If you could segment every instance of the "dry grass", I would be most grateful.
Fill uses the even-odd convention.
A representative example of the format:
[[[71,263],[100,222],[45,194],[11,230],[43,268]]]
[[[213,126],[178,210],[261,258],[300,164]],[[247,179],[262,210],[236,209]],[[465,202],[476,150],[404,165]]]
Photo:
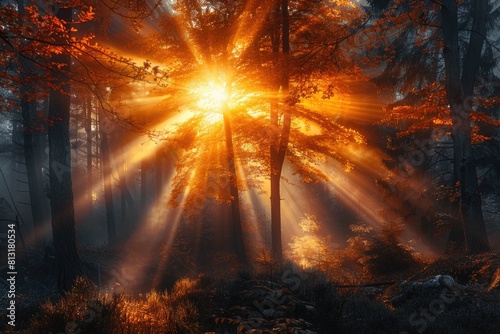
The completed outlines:
[[[63,298],[56,302],[48,302],[43,305],[31,324],[30,333],[57,333],[61,332],[80,333],[118,333],[129,334],[180,333],[199,333],[199,321],[200,314],[197,302],[203,299],[203,292],[199,287],[200,281],[186,278],[178,281],[170,293],[153,291],[143,296],[134,297],[126,294],[100,294],[96,292],[82,280],[78,281],[74,289]]]
[[[59,333],[124,333],[251,333],[326,333],[480,333],[491,333],[500,332],[500,321],[497,316],[500,305],[499,287],[500,261],[498,253],[490,253],[481,255],[446,258],[421,267],[416,274],[415,269],[400,271],[383,279],[392,279],[398,283],[386,288],[379,294],[368,294],[364,287],[342,288],[332,278],[328,272],[313,269],[301,270],[291,264],[261,275],[245,272],[237,279],[225,279],[209,280],[204,277],[179,279],[169,291],[152,291],[143,295],[99,293],[81,280],[64,298],[43,304],[33,318],[29,327],[24,333],[36,334]],[[415,293],[397,304],[390,303],[400,292],[398,288],[402,274],[407,280],[423,282],[437,274],[446,274],[452,276],[458,284],[452,295],[452,302],[439,303],[442,288]],[[440,306],[435,314],[422,312],[436,306]]]

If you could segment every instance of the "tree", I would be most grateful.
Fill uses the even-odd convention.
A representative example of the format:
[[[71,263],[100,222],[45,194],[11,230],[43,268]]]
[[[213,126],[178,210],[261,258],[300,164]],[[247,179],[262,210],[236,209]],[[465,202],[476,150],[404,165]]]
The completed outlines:
[[[397,92],[407,95],[396,108],[390,107],[393,119],[411,119],[411,124],[401,135],[414,134],[419,131],[431,129],[437,130],[441,129],[441,136],[449,131],[453,146],[453,186],[457,183],[459,192],[458,213],[461,226],[452,229],[451,238],[460,243],[456,232],[461,231],[467,252],[476,253],[488,250],[489,248],[482,211],[472,144],[483,141],[487,138],[478,134],[478,125],[482,123],[495,124],[494,120],[484,113],[474,110],[478,104],[474,101],[475,93],[474,88],[478,82],[477,76],[482,57],[482,52],[489,22],[488,2],[465,1],[459,5],[454,1],[433,2],[401,1],[369,1],[373,9],[372,13],[377,19],[372,26],[374,33],[387,32],[391,36],[390,41],[379,36],[372,38],[378,42],[373,49],[383,50],[391,56],[380,59],[384,69],[375,80],[382,85],[394,82]]]
[[[233,248],[241,264],[247,265],[248,261],[243,240],[243,236],[236,160],[233,144],[232,121],[232,113],[229,103],[231,96],[233,81],[233,65],[230,58],[230,30],[234,29],[237,15],[242,9],[243,1],[238,1],[232,4],[225,4],[220,1],[208,1],[204,4],[196,2],[177,3],[174,7],[176,13],[164,13],[163,17],[159,18],[159,25],[163,27],[163,34],[153,37],[160,40],[160,46],[157,41],[147,49],[156,52],[157,58],[175,65],[171,72],[170,78],[176,83],[165,93],[173,96],[181,94],[187,98],[185,102],[173,102],[174,110],[181,105],[196,110],[199,114],[206,113],[220,114],[222,118],[225,148],[221,148],[225,157],[225,163],[217,159],[215,164],[209,163],[209,169],[226,170],[222,173],[228,178],[228,192],[223,196],[221,191],[216,197],[220,203],[226,201],[230,203],[232,238]],[[201,191],[192,183],[192,189],[189,194],[185,207],[192,213],[205,203]],[[197,81],[200,86],[206,85],[205,90],[194,87],[192,91],[188,91],[184,88],[178,88],[189,84],[189,80]],[[199,103],[194,102],[197,88],[202,90],[201,94],[205,95],[206,101]],[[191,21],[191,25],[181,26],[178,22],[178,17]],[[177,198],[181,191],[174,189],[171,204],[175,205]],[[177,68],[178,64],[182,66]]]
[[[70,107],[70,83],[62,72],[53,72],[55,87],[50,90],[48,119],[53,121],[48,130],[49,148],[49,168],[53,242],[55,251],[58,276],[58,290],[62,293],[70,290],[77,278],[84,275],[82,264],[77,250],[76,239],[71,170],[71,155],[69,131]],[[73,7],[59,6],[56,10],[55,18],[69,32],[71,27]],[[71,54],[63,51],[59,54],[53,54],[51,61],[58,64],[66,72],[70,72],[71,62]],[[67,43],[62,36],[57,36],[56,43]]]
[[[327,178],[318,162],[327,156],[347,164],[347,158],[337,151],[339,143],[363,142],[359,134],[334,122],[334,116],[325,111],[313,110],[297,103],[318,93],[327,98],[342,88],[334,84],[340,73],[356,73],[356,67],[348,55],[349,38],[360,22],[356,8],[343,1],[328,4],[297,1],[293,5],[295,35],[293,40],[296,50],[291,54],[287,20],[290,5],[286,2],[247,3],[236,2],[229,7],[221,1],[209,1],[203,6],[196,7],[197,2],[175,8],[175,12],[159,24],[164,27],[164,34],[154,36],[153,45],[147,49],[163,52],[164,59],[173,59],[184,67],[172,71],[173,86],[178,92],[167,91],[168,103],[175,109],[187,109],[193,116],[177,127],[168,138],[172,146],[184,150],[179,159],[170,203],[176,205],[183,196],[186,185],[191,189],[182,205],[192,210],[203,206],[207,191],[211,189],[210,171],[222,167],[218,154],[231,155],[230,148],[234,147],[236,160],[247,177],[240,190],[263,186],[260,178],[265,177],[271,181],[273,252],[276,261],[282,260],[280,204],[279,190],[283,167],[287,157],[293,169],[307,182],[315,182]],[[219,118],[218,113],[217,90],[224,87],[232,92],[229,102],[231,121],[223,115]],[[233,200],[236,192],[218,188],[216,193],[207,194],[221,200]],[[217,144],[221,130],[219,121],[231,125],[231,134],[225,132],[226,148]],[[317,126],[319,131],[307,134],[308,125]],[[317,38],[312,37],[319,28],[324,34]],[[342,25],[341,16],[354,20]],[[180,22],[190,22],[185,28]],[[320,67],[313,65],[321,59]],[[227,170],[230,177],[236,173]],[[349,14],[341,13],[344,8]],[[233,145],[227,140],[232,137]]]
[[[449,103],[452,122],[452,136],[454,148],[454,169],[458,175],[458,180],[460,188],[460,197],[459,210],[465,233],[466,251],[473,254],[484,252],[490,249],[482,210],[477,177],[476,165],[472,149],[471,122],[470,114],[473,106],[472,102],[474,94],[474,88],[481,58],[481,54],[486,34],[486,25],[488,14],[488,0],[475,1],[472,10],[472,26],[466,52],[462,58],[460,53],[458,19],[458,6],[455,0],[444,0],[441,5],[441,17],[444,45],[443,54],[445,65],[447,99]]]
[[[93,110],[92,101],[92,94],[88,93],[84,94],[85,98],[85,103],[84,101],[85,109],[84,108],[85,115],[84,119],[86,138],[86,169],[87,177],[86,181],[87,197],[88,205],[90,209],[92,209],[93,201],[93,174],[94,170],[93,157],[93,148],[92,125]]]
[[[106,220],[108,244],[112,244],[116,239],[116,225],[114,207],[112,188],[112,172],[110,158],[110,147],[108,137],[108,135],[110,128],[104,125],[105,115],[101,108],[99,113],[100,145],[100,149],[102,165],[102,175],[104,187],[104,198],[106,214]]]
[[[229,190],[232,200],[231,206],[232,222],[232,232],[234,240],[234,246],[239,262],[246,266],[249,265],[243,240],[243,231],[240,207],[240,202],[239,191],[235,161],[235,155],[233,143],[233,135],[231,125],[231,115],[227,99],[222,102],[222,107],[224,130],[227,155],[227,165],[229,176]],[[231,93],[230,89],[232,82],[230,81],[226,81],[226,93],[229,100]]]
[[[27,177],[29,189],[31,211],[32,215],[34,232],[36,243],[40,242],[44,218],[42,203],[41,180],[42,177],[40,161],[36,156],[37,152],[35,149],[35,138],[37,130],[35,116],[37,112],[37,103],[33,89],[35,87],[31,87],[25,82],[29,82],[30,72],[36,71],[30,63],[23,59],[20,59],[20,78],[22,83],[20,88],[22,117],[23,121],[23,146]]]
[[[337,77],[341,72],[355,74],[356,70],[354,62],[346,61],[343,48],[349,38],[353,36],[362,24],[360,20],[359,12],[349,2],[341,1],[309,3],[307,2],[282,0],[274,10],[274,25],[270,27],[270,36],[274,60],[276,78],[272,78],[271,88],[276,95],[281,94],[281,111],[275,100],[270,102],[270,125],[271,129],[270,144],[270,160],[272,256],[274,261],[281,262],[283,258],[281,235],[281,201],[280,188],[283,166],[288,150],[292,128],[292,118],[295,104],[302,99],[306,99],[321,91],[324,98],[328,98],[340,90],[334,83]],[[290,35],[291,19],[295,21],[294,27],[298,33]],[[290,85],[291,77],[295,83],[290,93]],[[290,16],[290,6],[294,6],[294,15]],[[345,17],[344,24],[341,24],[340,13]],[[296,49],[291,53],[291,39]],[[279,45],[281,40],[281,56]]]
[[[280,7],[275,10],[281,9],[282,31],[281,35],[282,47],[282,60],[280,65],[276,70],[277,74],[276,85],[273,89],[276,95],[281,87],[282,92],[283,106],[283,116],[282,125],[280,125],[278,107],[276,103],[271,102],[270,109],[270,126],[273,131],[270,141],[270,168],[271,226],[271,238],[272,242],[271,253],[273,261],[280,263],[283,259],[281,231],[281,199],[280,190],[282,171],[288,147],[292,118],[289,91],[290,51],[290,28],[289,5],[288,0],[282,0]],[[279,50],[279,40],[280,34],[273,31],[271,41],[274,53],[277,54]]]
[[[35,69],[26,83],[36,89],[41,82],[40,89],[36,92],[46,92],[50,87],[47,125],[49,140],[49,172],[53,238],[58,272],[58,288],[63,293],[69,290],[77,277],[84,274],[77,250],[76,242],[71,170],[71,158],[69,130],[71,99],[71,84],[85,86],[99,95],[111,79],[118,78],[132,80],[140,80],[145,78],[159,80],[163,72],[149,63],[139,66],[127,58],[118,56],[110,51],[92,43],[93,34],[79,34],[75,37],[78,25],[87,22],[94,17],[92,7],[76,2],[65,5],[54,1],[50,6],[42,10],[35,5],[25,6],[21,12],[13,5],[0,6],[2,30],[2,47],[9,51],[2,55],[2,83],[10,88],[22,78],[8,71],[3,65],[11,63],[13,59],[21,59]],[[102,3],[113,12],[118,11],[121,2]],[[139,1],[126,3],[131,6],[130,14],[137,10]],[[47,99],[46,95],[38,94],[25,101],[34,101],[38,99]],[[133,22],[140,19],[145,11],[142,7],[139,13],[131,18]],[[95,71],[92,66],[100,67],[101,71]],[[14,93],[18,94],[18,90],[13,88]]]
[[[24,152],[24,161],[26,172],[31,213],[35,238],[35,242],[40,242],[43,221],[45,220],[44,213],[42,190],[42,169],[40,155],[40,150],[44,150],[37,143],[41,126],[38,98],[47,95],[39,90],[31,82],[40,75],[40,71],[26,55],[17,51],[28,48],[29,41],[23,40],[8,40],[9,34],[15,34],[18,30],[17,26],[29,25],[31,23],[27,14],[25,1],[20,1],[17,10],[7,4],[2,4],[2,15],[10,15],[10,17],[1,20],[5,23],[1,48],[4,55],[0,65],[4,87],[9,89],[18,100],[14,99],[4,104],[5,110],[9,112],[19,109],[21,113],[22,123],[22,148]]]

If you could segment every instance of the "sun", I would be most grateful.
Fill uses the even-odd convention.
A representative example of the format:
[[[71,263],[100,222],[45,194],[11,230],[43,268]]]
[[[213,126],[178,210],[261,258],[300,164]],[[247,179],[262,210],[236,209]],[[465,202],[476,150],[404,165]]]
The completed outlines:
[[[194,91],[196,95],[197,99],[196,105],[201,109],[208,112],[222,112],[223,104],[227,102],[229,98],[228,94],[224,85],[218,84],[214,81],[210,81],[197,87]]]

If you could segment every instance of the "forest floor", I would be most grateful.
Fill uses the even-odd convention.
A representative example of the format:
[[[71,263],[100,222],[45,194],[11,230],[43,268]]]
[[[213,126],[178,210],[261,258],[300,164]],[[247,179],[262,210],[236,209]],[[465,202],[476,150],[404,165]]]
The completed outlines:
[[[154,277],[141,276],[142,288],[135,284],[132,291],[126,288],[127,281],[138,280],[133,274],[113,269],[118,262],[128,261],[140,265],[140,257],[112,249],[87,247],[80,250],[88,274],[95,286],[80,285],[63,299],[57,294],[55,269],[53,259],[31,253],[28,262],[23,261],[18,268],[16,306],[16,327],[12,328],[2,321],[0,328],[1,333],[317,333],[500,333],[500,254],[496,252],[472,256],[449,257],[418,265],[408,270],[380,276],[350,284],[329,281],[322,272],[311,270],[299,270],[290,265],[260,274],[242,271],[235,275],[214,278],[207,275],[200,275],[173,281],[167,292],[147,293],[146,282],[154,281]],[[0,317],[6,320],[7,290],[2,288]],[[2,279],[1,286],[8,283]]]

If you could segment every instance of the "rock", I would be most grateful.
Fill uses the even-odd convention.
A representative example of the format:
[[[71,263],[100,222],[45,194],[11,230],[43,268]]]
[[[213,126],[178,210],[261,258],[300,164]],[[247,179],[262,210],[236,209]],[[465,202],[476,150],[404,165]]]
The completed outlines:
[[[456,282],[451,276],[447,275],[436,275],[435,277],[426,281],[422,283],[420,282],[404,281],[399,284],[398,287],[401,293],[395,297],[391,300],[391,304],[396,307],[402,304],[413,297],[415,295],[423,293],[429,291],[432,293],[438,293],[436,292],[431,292],[440,288],[444,288],[453,289],[456,287]]]
[[[424,288],[433,288],[446,287],[451,288],[455,285],[455,281],[454,280],[451,276],[447,275],[436,275],[435,277],[423,283],[422,286]]]

